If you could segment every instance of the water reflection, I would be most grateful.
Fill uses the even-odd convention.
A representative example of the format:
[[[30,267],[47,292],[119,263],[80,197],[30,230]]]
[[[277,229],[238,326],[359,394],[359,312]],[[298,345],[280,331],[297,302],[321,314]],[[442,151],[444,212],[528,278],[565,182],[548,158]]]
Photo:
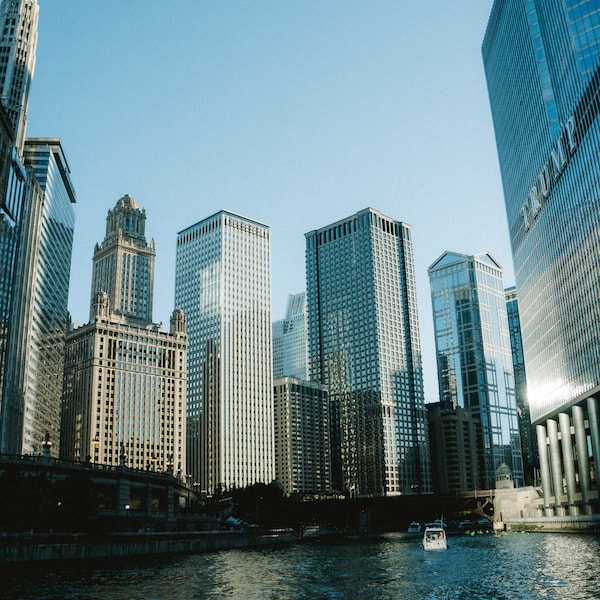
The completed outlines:
[[[0,597],[6,600],[16,598],[83,600],[155,600],[216,598],[297,600],[304,599],[451,599],[586,599],[597,598],[600,587],[600,537],[568,534],[515,534],[496,538],[492,535],[450,538],[450,549],[445,552],[423,552],[419,541],[402,534],[390,534],[374,540],[350,541],[346,543],[295,545],[280,549],[244,550],[140,561],[134,564],[70,565],[66,568],[4,569],[0,576]]]

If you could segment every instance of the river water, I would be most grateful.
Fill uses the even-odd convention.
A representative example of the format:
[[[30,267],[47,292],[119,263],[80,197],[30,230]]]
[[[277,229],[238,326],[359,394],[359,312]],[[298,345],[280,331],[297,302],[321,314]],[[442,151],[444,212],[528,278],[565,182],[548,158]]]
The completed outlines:
[[[424,552],[419,540],[402,533],[391,533],[368,539],[354,539],[341,542],[312,542],[271,549],[232,550],[206,554],[151,559],[119,564],[74,564],[51,568],[43,566],[3,569],[0,573],[0,595],[1,599],[72,600],[178,600],[235,598],[242,600],[351,599],[355,600],[416,599],[538,599],[600,599],[600,536],[569,534],[510,534],[497,537],[491,534],[451,537],[448,551]]]

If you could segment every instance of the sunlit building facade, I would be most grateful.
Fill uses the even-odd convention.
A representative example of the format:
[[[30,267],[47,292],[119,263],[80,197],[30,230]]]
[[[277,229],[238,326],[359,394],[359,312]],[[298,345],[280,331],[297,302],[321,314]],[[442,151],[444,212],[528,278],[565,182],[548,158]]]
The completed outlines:
[[[189,334],[187,435],[189,472],[202,490],[210,493],[216,490],[244,487],[258,482],[269,483],[274,479],[271,295],[270,232],[268,226],[242,216],[223,210],[179,232],[177,238],[175,302],[186,314]]]
[[[504,292],[502,269],[490,254],[466,255],[446,251],[428,270],[430,280],[438,372],[440,402],[447,408],[468,410],[475,421],[477,430],[478,476],[475,489],[494,489],[496,485],[496,471],[503,464],[509,465],[516,486],[523,486],[523,472],[511,350]]]
[[[600,340],[597,333],[600,316],[600,156],[597,149],[600,142],[600,9],[597,2],[582,1],[524,0],[510,2],[494,2],[482,48],[505,200],[520,313],[530,413],[536,427],[545,516],[573,515],[599,511],[597,474],[600,461],[600,435],[598,427],[598,396],[600,392]]]
[[[95,317],[94,303],[99,292],[105,292],[110,300],[110,309],[112,314],[125,317],[130,321],[136,321],[144,324],[152,322],[155,249],[154,239],[146,243],[145,232],[146,215],[144,210],[139,208],[136,201],[130,195],[125,195],[117,203],[114,209],[108,212],[105,237],[103,244],[96,244],[94,251],[92,281],[90,301],[90,321]]]
[[[90,305],[90,322],[69,332],[66,340],[64,390],[62,413],[60,457],[64,459],[171,473],[180,476],[185,475],[186,456],[185,451],[187,345],[186,322],[183,311],[176,309],[171,315],[169,332],[163,331],[161,325],[153,323],[151,306],[155,252],[153,240],[146,242],[145,233],[146,214],[131,196],[126,195],[108,212],[105,239],[95,246],[93,261],[92,289],[94,293]]]
[[[392,495],[431,491],[426,412],[424,401],[413,253],[410,226],[392,219],[373,209],[367,208],[345,219],[306,234],[309,370],[311,380],[325,385],[329,393],[331,410],[332,478],[334,489],[350,495]]]

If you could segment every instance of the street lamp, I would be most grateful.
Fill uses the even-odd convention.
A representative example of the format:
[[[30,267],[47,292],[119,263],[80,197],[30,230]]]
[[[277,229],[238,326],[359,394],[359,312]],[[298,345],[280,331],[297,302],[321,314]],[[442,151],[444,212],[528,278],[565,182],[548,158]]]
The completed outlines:
[[[51,448],[53,444],[51,440],[50,439],[50,435],[48,431],[47,430],[43,441],[42,443],[43,453],[44,458],[45,457],[50,457]]]
[[[97,435],[92,441],[92,443],[94,447],[94,463],[97,463],[98,458],[98,454],[100,442],[100,441]]]

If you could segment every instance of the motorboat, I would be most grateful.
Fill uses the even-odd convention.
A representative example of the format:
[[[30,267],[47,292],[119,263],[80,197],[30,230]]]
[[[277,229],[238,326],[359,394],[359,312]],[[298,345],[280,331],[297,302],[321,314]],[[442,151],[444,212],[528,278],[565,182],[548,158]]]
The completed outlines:
[[[422,528],[421,523],[420,523],[416,521],[412,521],[409,525],[408,529],[408,533],[420,533],[422,532]]]
[[[425,527],[422,544],[424,550],[446,550],[448,547],[446,530],[442,527],[432,526]]]

